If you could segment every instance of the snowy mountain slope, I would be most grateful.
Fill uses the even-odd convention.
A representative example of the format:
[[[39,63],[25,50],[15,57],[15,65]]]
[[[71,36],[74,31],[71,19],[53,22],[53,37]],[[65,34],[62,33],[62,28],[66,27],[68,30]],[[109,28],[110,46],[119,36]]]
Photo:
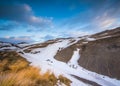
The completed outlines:
[[[15,44],[4,42],[0,42],[0,50],[17,50],[19,48],[14,45]]]
[[[106,31],[104,32],[99,33],[96,35],[86,36],[82,38],[76,43],[68,47],[63,49],[60,51],[58,51],[54,58],[57,60],[68,63],[70,59],[71,59],[74,52],[77,48],[80,49],[79,53],[81,57],[80,57],[78,61],[79,65],[91,71],[96,72],[100,74],[109,76],[110,77],[120,79],[120,68],[118,68],[120,65],[120,52],[119,54],[120,50],[120,28],[116,28],[118,29],[115,29],[107,31],[107,32],[107,36],[105,35],[103,36],[106,32]],[[102,34],[102,36],[103,37],[99,37],[101,36]],[[94,38],[91,37],[95,36],[94,37]]]
[[[0,40],[0,50],[12,50],[16,51],[29,46],[33,44],[26,43],[24,42],[16,44],[11,43],[7,42],[1,42]]]
[[[68,63],[61,62],[56,60],[55,58],[54,60],[54,57],[59,49],[62,48],[64,49],[65,48],[70,46],[71,45],[69,40],[61,40],[60,42],[54,43],[47,46],[43,48],[40,48],[34,49],[30,52],[35,51],[40,51],[40,52],[36,54],[30,53],[26,53],[23,55],[28,61],[32,62],[32,66],[33,65],[40,67],[43,71],[44,72],[48,70],[52,71],[53,72],[57,75],[60,74],[62,74],[68,78],[74,83],[70,84],[73,86],[81,86],[85,85],[86,86],[87,84],[82,82],[71,76],[72,75],[78,76],[87,80],[91,80],[90,81],[98,83],[99,85],[110,86],[116,86],[114,85],[118,86],[120,83],[120,81],[116,80],[117,79],[112,79],[106,76],[100,75],[96,73],[89,71],[78,65],[77,60],[79,57],[79,49],[75,50],[71,59]]]
[[[109,71],[113,70],[113,73],[115,71],[119,72],[119,66],[120,60],[118,57],[120,56],[118,52],[119,52],[119,47],[120,41],[119,43],[120,33],[119,34],[120,29],[118,28],[116,29],[99,33],[94,35],[81,37],[71,38],[61,38],[53,40],[50,40],[43,43],[40,43],[28,45],[21,44],[13,45],[11,45],[7,48],[10,49],[13,47],[17,48],[15,49],[11,49],[17,51],[20,55],[27,59],[27,60],[32,63],[30,64],[41,68],[42,72],[44,73],[48,70],[52,72],[57,76],[61,74],[66,77],[72,81],[71,86],[86,86],[90,85],[97,86],[103,85],[101,86],[118,86],[120,85],[120,81],[117,75],[112,73],[111,72],[112,76],[109,75],[103,71],[100,70],[104,70],[108,69],[110,67],[106,67],[106,62],[109,62],[109,65],[112,65],[113,69],[109,69]],[[118,58],[117,60],[113,60],[112,58],[110,55],[114,54],[114,53],[111,52],[116,52],[116,55],[114,55],[114,58]],[[116,62],[117,62],[118,67],[116,68],[114,67],[117,65],[113,63]],[[109,44],[110,48],[111,49],[106,49],[108,46]],[[2,50],[5,48],[3,47],[1,48],[0,49]],[[107,55],[110,51],[111,54],[109,55]],[[108,58],[111,58],[110,62]],[[86,66],[86,64],[89,65],[91,66]],[[2,46],[5,44],[0,44]],[[114,44],[116,46],[111,46]],[[103,51],[104,52],[105,53],[100,53]],[[105,57],[107,58],[103,59],[105,55]],[[94,64],[95,61],[96,62],[96,61],[98,62]],[[94,65],[90,65],[93,63]],[[112,48],[115,47],[115,49]],[[102,50],[102,51],[100,51],[98,50]],[[111,60],[115,61],[113,62]],[[97,57],[99,56],[100,58]],[[97,68],[96,66],[97,64]],[[105,65],[105,69],[104,68]]]

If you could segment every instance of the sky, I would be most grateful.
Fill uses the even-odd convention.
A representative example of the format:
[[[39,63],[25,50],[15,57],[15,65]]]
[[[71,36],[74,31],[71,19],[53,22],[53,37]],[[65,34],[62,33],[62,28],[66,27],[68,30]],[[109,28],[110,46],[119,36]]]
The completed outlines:
[[[59,38],[76,37],[93,34],[102,31],[115,28],[120,26],[120,0],[0,0],[0,41],[10,42],[14,43],[25,42],[41,42],[52,39]]]

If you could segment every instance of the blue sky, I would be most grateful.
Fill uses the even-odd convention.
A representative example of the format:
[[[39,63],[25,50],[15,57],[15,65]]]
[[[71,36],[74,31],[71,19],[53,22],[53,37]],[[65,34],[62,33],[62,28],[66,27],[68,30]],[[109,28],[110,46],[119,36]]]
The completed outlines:
[[[120,26],[120,0],[1,0],[0,3],[0,41],[15,42],[15,43],[24,41],[27,42],[36,42],[34,41],[42,42],[51,39],[58,38],[75,37],[96,33],[107,29],[111,29]]]

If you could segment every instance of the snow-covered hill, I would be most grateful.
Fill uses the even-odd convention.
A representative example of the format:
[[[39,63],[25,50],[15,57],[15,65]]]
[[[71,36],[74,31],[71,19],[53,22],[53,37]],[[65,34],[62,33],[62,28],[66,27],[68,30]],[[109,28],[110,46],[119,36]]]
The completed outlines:
[[[17,48],[13,50],[15,50],[22,56],[28,60],[28,61],[32,63],[30,64],[38,67],[41,68],[41,69],[43,73],[49,70],[49,71],[53,72],[56,76],[60,75],[60,74],[66,77],[72,81],[71,86],[90,86],[88,85],[98,86],[102,85],[103,86],[119,86],[120,84],[119,75],[118,77],[114,77],[114,75],[110,76],[101,72],[100,73],[91,69],[90,69],[83,65],[86,64],[90,65],[92,64],[83,59],[88,59],[86,57],[90,55],[91,59],[95,59],[91,57],[91,53],[83,52],[87,50],[84,48],[91,48],[89,47],[85,47],[90,43],[97,43],[97,41],[101,40],[108,39],[112,40],[111,37],[115,37],[117,41],[120,37],[120,33],[118,33],[120,30],[120,28],[119,28],[112,31],[102,32],[104,33],[97,34],[90,36],[78,37],[74,38],[61,38],[53,40],[50,40],[43,43],[34,44],[30,45],[24,45],[25,46],[21,48],[19,47],[23,45],[19,44],[15,46],[8,44],[6,44],[10,46],[6,49],[10,49],[14,47]],[[94,54],[95,52],[94,50],[93,54],[97,57],[97,54]],[[114,67],[115,64],[111,62],[111,64]],[[117,53],[120,49],[116,50],[115,50],[112,52],[117,51]],[[100,61],[101,63],[98,63],[98,64],[105,65]],[[4,44],[5,43],[1,44],[0,45],[1,46],[6,45]],[[2,47],[0,50],[4,49],[6,47]],[[119,68],[115,71],[119,71],[119,69],[120,67],[116,67]],[[120,45],[120,42],[115,41],[116,42]],[[87,54],[84,57],[83,53]],[[118,64],[120,60],[117,60]],[[101,56],[101,58],[102,60],[103,56]],[[95,58],[96,60],[98,59],[96,58]],[[100,60],[100,58],[98,58],[99,60]],[[80,61],[81,59],[82,61],[82,62]],[[97,65],[97,63],[96,64],[93,65]],[[111,70],[110,68],[109,72]],[[108,42],[107,44],[109,44]],[[107,58],[106,60],[108,60]],[[90,62],[92,62],[91,60]],[[100,67],[99,69],[101,69]],[[113,32],[115,33],[112,33]],[[100,42],[101,44],[101,41]]]

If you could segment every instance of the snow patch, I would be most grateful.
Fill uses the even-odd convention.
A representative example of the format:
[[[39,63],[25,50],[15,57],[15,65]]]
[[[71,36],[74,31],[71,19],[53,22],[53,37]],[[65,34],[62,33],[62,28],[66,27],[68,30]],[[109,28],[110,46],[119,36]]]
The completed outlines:
[[[93,41],[97,39],[93,38],[87,37],[86,40],[89,41]]]
[[[73,68],[77,69],[78,65],[78,61],[80,57],[79,50],[80,52],[80,49],[76,49],[78,50],[74,51],[73,55],[68,63],[69,66]]]

